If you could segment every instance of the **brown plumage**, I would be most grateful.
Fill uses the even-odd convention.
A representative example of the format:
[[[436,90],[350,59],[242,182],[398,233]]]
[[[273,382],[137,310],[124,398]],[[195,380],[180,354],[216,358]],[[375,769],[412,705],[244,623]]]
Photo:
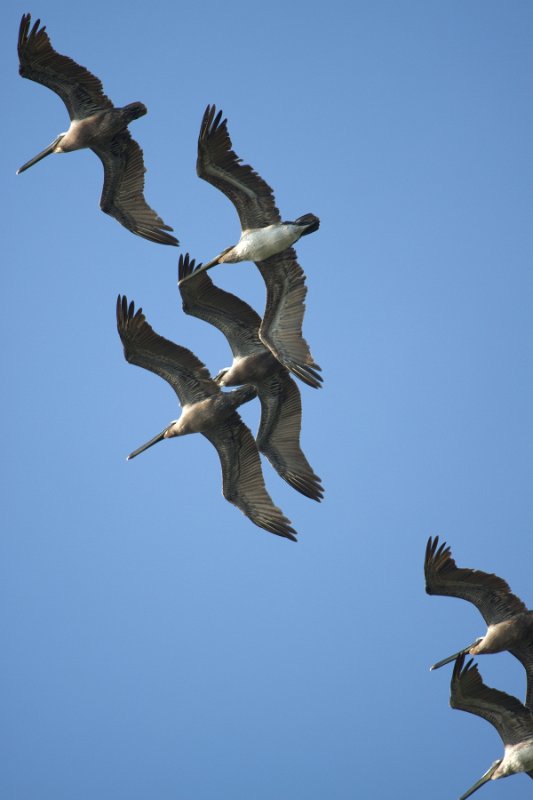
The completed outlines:
[[[527,680],[526,705],[533,710],[533,614],[517,596],[512,593],[507,583],[499,576],[468,568],[458,568],[449,548],[444,541],[439,547],[439,537],[431,538],[427,542],[424,566],[427,593],[431,595],[442,595],[460,598],[469,601],[478,608],[488,626],[485,636],[477,638],[472,644],[453,655],[435,664],[432,669],[437,668],[455,659],[460,654],[471,653],[471,655],[509,651],[520,661],[526,670]]]
[[[183,278],[183,282],[194,280],[196,275],[220,263],[250,260],[255,262],[266,284],[267,296],[264,316],[259,329],[259,337],[285,367],[310,386],[317,388],[321,385],[320,367],[315,363],[302,332],[306,293],[305,274],[297,261],[296,254],[291,245],[303,236],[318,230],[319,218],[312,214],[306,214],[294,221],[282,222],[270,186],[248,165],[244,164],[233,150],[226,119],[222,119],[222,111],[217,112],[215,106],[208,106],[203,116],[198,143],[197,174],[224,193],[235,206],[241,223],[241,237],[236,246],[227,248],[215,259]]]
[[[195,271],[195,263],[187,254],[179,259],[179,287],[185,313],[201,319],[217,327],[226,337],[231,348],[234,359],[232,366],[220,372],[215,379],[221,386],[234,386],[249,383],[257,388],[262,410],[257,440],[258,449],[267,457],[280,476],[299,492],[319,502],[324,495],[320,479],[313,471],[300,447],[300,435],[302,411],[300,390],[288,372],[263,343],[259,337],[260,317],[247,303],[233,294],[215,286],[205,271],[199,274],[193,281],[182,280]]]
[[[461,796],[460,800],[465,800],[487,782],[525,771],[533,779],[533,713],[516,698],[504,692],[487,686],[483,683],[476,664],[471,659],[465,666],[465,655],[461,654],[456,660],[452,674],[450,704],[452,708],[464,711],[485,719],[495,727],[505,747],[504,757],[495,761],[479,781]]]
[[[46,86],[60,96],[67,108],[71,122],[70,130],[61,134],[44,150],[17,170],[22,172],[48,155],[86,148],[92,149],[102,161],[104,169],[104,184],[100,204],[102,210],[116,219],[131,232],[157,243],[177,246],[178,240],[167,232],[172,230],[144,200],[144,164],[142,151],[127,129],[128,123],[148,112],[142,103],[133,103],[117,109],[104,93],[101,81],[84,67],[54,50],[44,26],[40,28],[40,19],[31,27],[31,16],[25,13],[21,21],[18,40],[19,72],[21,76]]]
[[[155,333],[147,322],[141,308],[135,311],[133,302],[129,304],[125,296],[117,299],[117,328],[124,347],[124,354],[127,361],[157,374],[169,383],[174,390],[182,407],[181,417],[171,423],[159,434],[127,457],[132,458],[163,439],[201,432],[216,448],[221,462],[224,497],[239,508],[256,525],[277,535],[296,541],[296,534],[289,521],[273,503],[265,487],[258,451],[253,436],[235,409],[256,396],[255,388],[248,386],[224,394],[210,377],[205,365],[189,350],[174,343]]]

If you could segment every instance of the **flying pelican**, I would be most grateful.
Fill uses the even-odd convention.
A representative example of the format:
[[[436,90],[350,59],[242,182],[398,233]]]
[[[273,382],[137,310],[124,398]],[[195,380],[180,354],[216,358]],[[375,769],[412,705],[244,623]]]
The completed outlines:
[[[142,150],[126,128],[129,123],[147,113],[146,107],[139,101],[117,109],[104,93],[101,81],[84,67],[53,49],[45,27],[40,28],[40,19],[36,21],[30,32],[31,14],[23,14],[18,37],[19,75],[48,87],[60,96],[67,108],[71,121],[69,130],[58,135],[48,147],[17,170],[19,174],[50,154],[89,148],[101,159],[104,167],[104,183],[100,204],[102,211],[114,217],[128,230],[153,242],[170,245],[178,245],[177,239],[166,232],[172,230],[147,204],[143,195],[145,170]]]
[[[286,369],[261,342],[258,333],[261,321],[256,312],[245,302],[234,295],[215,286],[207,274],[203,272],[195,281],[182,281],[197,268],[187,253],[179,258],[179,286],[185,313],[204,320],[221,330],[228,340],[234,357],[232,366],[221,371],[214,379],[220,386],[237,386],[243,384],[252,384],[256,387],[261,404],[261,420],[257,438],[257,447],[269,460],[280,476],[299,492],[319,502],[324,495],[319,476],[314,473],[300,447],[299,441],[302,415],[300,391]]]
[[[249,165],[244,165],[233,150],[226,119],[222,120],[222,111],[216,112],[215,106],[208,106],[204,114],[198,142],[197,174],[224,193],[234,203],[240,219],[242,231],[238,244],[225,250],[217,257],[183,279],[187,280],[219,263],[250,260],[255,262],[266,284],[267,296],[265,312],[259,331],[260,338],[282,364],[308,385],[318,389],[321,383],[320,368],[314,361],[307,343],[301,334],[307,291],[304,272],[298,263],[292,245],[302,236],[318,230],[320,220],[312,214],[306,214],[292,222],[282,222],[270,187]]]
[[[504,744],[504,757],[493,762],[489,769],[459,800],[465,800],[489,780],[496,780],[520,772],[525,772],[533,779],[533,713],[514,697],[496,689],[488,687],[483,683],[476,664],[471,660],[464,666],[465,655],[461,654],[457,659],[452,675],[450,704],[452,708],[462,710],[486,719],[495,727]]]
[[[469,646],[433,665],[431,669],[436,669],[454,660],[460,655],[468,653],[473,655],[509,651],[524,665],[527,675],[526,705],[533,710],[533,611],[529,611],[521,600],[512,593],[507,583],[498,576],[469,568],[458,568],[449,548],[444,541],[439,547],[439,536],[428,539],[424,565],[426,584],[426,592],[431,595],[443,595],[457,597],[473,603],[479,610],[488,626],[485,636],[476,638]]]
[[[235,409],[256,396],[256,389],[247,385],[225,394],[211,378],[204,364],[190,351],[156,334],[146,320],[141,308],[135,312],[134,303],[119,295],[117,301],[117,328],[124,347],[124,354],[127,361],[155,373],[166,380],[177,394],[182,410],[180,418],[171,422],[162,432],[130,454],[128,460],[133,458],[151,446],[165,439],[195,433],[202,433],[215,447],[221,460],[224,497],[237,507],[259,527],[283,537],[296,541],[295,532],[289,521],[273,503],[265,488],[258,451],[252,435]]]

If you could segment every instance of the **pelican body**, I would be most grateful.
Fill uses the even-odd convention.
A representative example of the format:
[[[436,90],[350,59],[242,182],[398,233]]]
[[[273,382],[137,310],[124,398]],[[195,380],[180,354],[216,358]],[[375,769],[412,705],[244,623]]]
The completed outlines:
[[[204,364],[191,351],[156,334],[147,322],[140,308],[136,313],[133,302],[128,305],[126,297],[117,298],[117,328],[124,347],[124,354],[127,361],[157,374],[168,382],[177,394],[182,410],[180,418],[171,422],[158,434],[129,455],[128,461],[162,440],[200,432],[216,447],[222,467],[224,497],[239,508],[254,524],[277,535],[296,541],[295,532],[289,521],[274,504],[265,488],[258,451],[253,436],[236,411],[239,406],[253,399],[257,393],[254,387],[248,385],[224,394],[211,378]]]
[[[231,366],[220,370],[215,379],[220,386],[229,387],[239,386],[246,383],[250,383],[257,387],[279,370],[281,365],[271,352],[264,347],[262,351],[249,355],[235,357]]]
[[[136,102],[121,108],[104,109],[84,119],[79,120],[73,119],[68,131],[59,134],[49,146],[17,170],[18,175],[48,155],[70,152],[81,149],[88,148],[103,142],[110,142],[114,135],[124,130],[130,122],[146,114],[148,109],[142,103]]]
[[[21,76],[46,86],[58,94],[66,105],[71,121],[68,131],[59,134],[50,145],[18,169],[18,175],[49,155],[89,148],[101,159],[104,167],[104,184],[100,204],[101,210],[112,216],[133,233],[160,244],[177,245],[178,241],[166,231],[172,230],[147,204],[143,195],[145,170],[142,151],[127,129],[129,123],[147,113],[146,106],[138,101],[122,107],[115,107],[104,93],[101,81],[84,67],[54,50],[44,26],[40,28],[40,20],[36,21],[30,31],[31,19],[30,14],[24,14],[21,21],[18,40],[19,72]]]
[[[223,422],[241,405],[256,397],[256,393],[252,386],[245,386],[230,393],[215,395],[204,400],[184,405],[179,419],[173,421],[165,428],[163,432],[150,441],[149,445],[145,444],[128,456],[128,461],[160,440],[197,433],[203,433],[216,428]]]
[[[483,683],[477,667],[471,659],[465,666],[465,655],[461,654],[457,658],[452,675],[450,703],[452,707],[484,718],[495,727],[504,745],[504,757],[496,760],[487,771],[459,800],[465,800],[488,781],[503,778],[524,771],[533,779],[533,713],[516,698],[501,691],[488,687]]]
[[[232,263],[248,260],[255,262],[265,282],[267,294],[265,311],[259,329],[259,339],[286,368],[310,386],[317,389],[321,384],[320,368],[315,362],[302,332],[306,293],[305,275],[298,262],[292,245],[302,237],[317,230],[320,223],[319,218],[313,214],[306,214],[293,221],[282,221],[270,186],[249,165],[245,165],[233,150],[226,119],[222,120],[222,111],[217,112],[215,106],[208,106],[203,117],[198,142],[197,174],[226,195],[235,206],[241,223],[241,237],[237,244],[227,248],[213,260],[196,268],[181,279],[180,283],[197,280],[197,276],[219,263]]]
[[[512,593],[507,583],[498,576],[480,571],[466,568],[459,568],[451,555],[451,549],[444,543],[439,546],[439,539],[430,537],[427,544],[424,567],[426,582],[426,592],[431,595],[445,595],[461,598],[474,604],[483,616],[488,627],[485,635],[477,638],[471,644],[450,656],[434,664],[430,669],[436,669],[455,660],[458,656],[468,654],[475,655],[488,654],[509,651],[521,662],[526,671],[527,678],[526,705],[533,710],[533,611],[527,609],[523,602]]]
[[[319,218],[312,214],[307,214],[294,221],[279,222],[261,228],[247,229],[243,230],[238,243],[226,249],[213,260],[199,267],[199,271],[204,271],[220,263],[235,263],[246,261],[261,262],[289,248],[303,236],[316,231],[319,227]]]
[[[227,387],[251,384],[255,386],[261,403],[261,419],[256,441],[259,451],[265,455],[281,477],[303,495],[319,502],[324,495],[320,479],[313,471],[300,447],[300,435],[302,411],[300,391],[287,370],[263,343],[259,337],[260,319],[256,312],[240,298],[215,286],[205,271],[192,281],[183,280],[201,267],[195,267],[195,262],[186,254],[179,259],[179,287],[185,313],[203,320],[217,327],[226,337],[233,353],[233,364],[219,372],[215,379],[218,385]]]

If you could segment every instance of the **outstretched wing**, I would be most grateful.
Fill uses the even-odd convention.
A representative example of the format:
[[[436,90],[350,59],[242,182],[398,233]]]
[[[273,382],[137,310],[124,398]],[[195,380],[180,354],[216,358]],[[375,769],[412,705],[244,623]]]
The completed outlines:
[[[305,283],[305,275],[297,260],[295,250],[291,247],[256,264],[259,269],[267,287],[266,308],[259,332],[260,338],[282,364],[308,385],[314,388],[320,388],[322,378],[318,373],[320,367],[315,363],[307,343],[302,334],[302,328],[307,290]]]
[[[457,597],[473,603],[478,609],[488,625],[497,623],[513,617],[519,613],[527,611],[526,607],[522,601],[512,593],[507,583],[498,576],[469,568],[458,568],[449,548],[444,541],[439,547],[439,537],[429,538],[426,548],[424,568],[426,583],[426,592],[431,595],[443,595]]]
[[[216,106],[208,105],[203,117],[198,142],[197,175],[207,181],[225,194],[235,206],[238,213],[242,229],[261,228],[282,220],[276,206],[272,189],[249,165],[245,165],[232,149],[232,144],[227,128],[227,119],[222,120],[222,111],[216,112]]]
[[[455,663],[451,681],[451,690],[450,703],[451,707],[482,717],[491,723],[497,730],[504,744],[512,745],[533,737],[533,714],[515,697],[496,689],[488,687],[483,683],[476,664],[471,659],[465,664],[465,655],[460,655]]]
[[[515,645],[509,650],[522,664],[526,672],[527,679],[527,683],[525,704],[533,713],[533,620],[529,627],[529,636],[520,643]]]
[[[207,368],[191,351],[172,342],[155,333],[146,320],[141,308],[135,312],[134,303],[128,304],[127,298],[119,295],[117,299],[117,328],[124,347],[124,354],[127,361],[157,374],[169,383],[175,391],[182,406],[199,401],[219,393],[220,389],[210,377]]]
[[[300,436],[302,409],[300,392],[295,382],[284,369],[278,369],[276,373],[259,385],[258,390],[262,410],[260,426],[257,436],[257,445],[260,452],[264,454],[281,477],[300,493],[319,502],[323,497],[323,488],[319,477],[315,474],[300,447]]]
[[[30,30],[31,14],[24,14],[21,19],[18,42],[19,74],[23,77],[37,82],[49,88],[60,96],[67,108],[71,120],[75,119],[80,120],[90,116],[99,110],[113,107],[112,103],[104,93],[101,81],[84,67],[79,65],[69,57],[57,53],[51,45],[45,26],[41,27],[39,18]]]
[[[178,245],[177,239],[166,232],[172,230],[144,200],[144,175],[146,171],[141,148],[128,131],[124,130],[117,134],[108,142],[96,145],[91,148],[102,161],[104,168],[104,184],[100,202],[100,209],[116,219],[126,228],[136,234],[156,243],[171,245]]]
[[[203,433],[216,448],[221,462],[223,483],[222,491],[225,498],[240,509],[256,525],[277,535],[296,541],[296,531],[291,527],[290,522],[274,504],[265,487],[257,446],[250,431],[242,421],[237,412],[233,412],[223,423],[212,429]]]
[[[233,294],[215,286],[205,271],[200,271],[191,279],[178,284],[185,313],[203,320],[218,328],[226,337],[229,343],[234,357],[246,356],[266,350],[259,338],[258,332],[261,321],[259,315],[245,302]],[[201,264],[197,266],[188,253],[184,256],[180,255],[178,272],[180,281],[193,274],[200,268]]]

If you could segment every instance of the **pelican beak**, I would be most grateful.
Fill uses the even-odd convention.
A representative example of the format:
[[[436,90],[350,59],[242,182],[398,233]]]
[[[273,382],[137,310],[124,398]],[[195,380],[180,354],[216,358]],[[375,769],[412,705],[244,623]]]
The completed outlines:
[[[152,446],[163,440],[168,429],[169,428],[165,428],[162,432],[138,448],[128,455],[127,460],[131,460],[138,455]]]
[[[498,767],[501,763],[501,759],[496,761],[495,761],[483,776],[465,793],[461,796],[459,800],[465,800],[469,797],[488,781],[491,780],[492,776]]]
[[[50,145],[37,155],[31,159],[18,169],[16,174],[18,175],[44,158],[54,152],[57,145],[63,137],[63,134],[59,134]]]
[[[219,263],[220,255],[217,258],[205,264],[201,264],[197,267],[188,275],[178,281],[178,286],[180,286],[187,281],[193,278],[201,272],[205,271],[213,267]]]
[[[470,653],[470,650],[480,642],[483,637],[478,637],[472,644],[467,647],[440,661],[436,663],[430,667],[430,671],[435,670],[457,659],[461,655]]]

